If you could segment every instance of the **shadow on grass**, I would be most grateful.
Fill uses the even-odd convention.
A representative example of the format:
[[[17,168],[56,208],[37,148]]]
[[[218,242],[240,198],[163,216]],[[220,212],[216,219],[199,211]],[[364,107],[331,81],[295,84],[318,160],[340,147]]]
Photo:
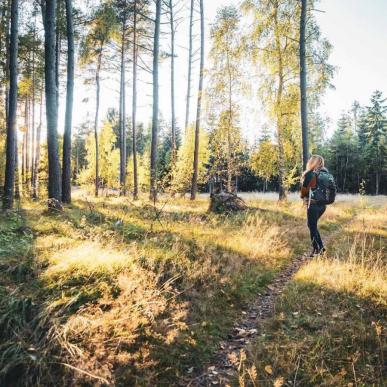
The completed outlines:
[[[44,308],[41,300],[38,296],[43,287],[37,276],[33,253],[34,241],[33,230],[26,220],[27,213],[23,211],[17,211],[4,214],[0,214],[0,264],[1,268],[0,277],[0,386],[14,386],[39,385],[43,377],[49,385],[54,385],[55,379],[59,380],[58,366],[52,367],[53,361],[50,340],[47,335],[51,324],[49,320],[45,318]]]
[[[109,217],[95,209],[85,210],[74,205],[64,213],[51,216],[56,222],[68,221],[76,229],[86,233],[83,237],[91,236],[97,226],[114,232],[110,237],[109,244],[115,236],[118,242],[123,244],[135,242],[140,248],[144,245],[152,252],[156,252],[159,258],[155,261],[146,256],[139,260],[140,267],[158,274],[158,287],[176,277],[174,287],[177,294],[176,302],[184,306],[187,312],[181,322],[188,328],[176,329],[174,340],[166,339],[168,328],[161,329],[163,320],[174,321],[168,310],[153,321],[139,327],[134,342],[129,345],[116,345],[116,349],[108,348],[107,355],[114,353],[117,359],[128,354],[133,358],[146,348],[149,352],[146,360],[115,364],[114,378],[124,384],[147,380],[150,375],[157,375],[153,382],[175,380],[192,365],[199,366],[209,355],[220,339],[227,334],[236,315],[251,296],[264,287],[274,275],[272,268],[239,253],[208,242],[203,243],[192,238],[186,238],[169,231],[160,230],[146,233],[143,228],[131,223],[117,224],[116,217]],[[71,277],[65,283],[53,284],[45,295],[51,299],[59,298],[63,292],[69,296],[78,291],[80,286],[89,289],[94,287],[98,279],[92,275],[78,279]],[[65,322],[67,318],[84,306],[95,302],[98,306],[99,296],[97,292],[92,297],[87,293],[61,315],[61,321]],[[184,252],[186,259],[180,262],[172,250],[178,237],[179,248]],[[238,260],[238,270],[231,272],[229,266],[231,257]],[[199,269],[206,266],[202,274],[192,273],[193,268]],[[137,229],[137,233],[126,234],[127,227]],[[189,270],[194,278],[186,278]]]

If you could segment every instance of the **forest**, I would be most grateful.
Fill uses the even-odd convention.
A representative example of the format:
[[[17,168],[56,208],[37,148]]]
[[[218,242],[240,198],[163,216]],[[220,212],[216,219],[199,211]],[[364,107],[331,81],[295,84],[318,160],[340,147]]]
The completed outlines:
[[[386,379],[387,274],[385,248],[387,244],[387,96],[382,85],[370,95],[357,95],[334,123],[322,110],[326,93],[335,91],[335,76],[342,70],[330,59],[335,49],[318,22],[326,0],[13,0],[0,0],[0,332],[0,386],[108,385],[175,386],[235,385],[246,386],[382,386]],[[321,154],[336,183],[337,199],[322,218],[321,228],[329,253],[310,261],[304,257],[310,238],[298,190],[310,155]]]

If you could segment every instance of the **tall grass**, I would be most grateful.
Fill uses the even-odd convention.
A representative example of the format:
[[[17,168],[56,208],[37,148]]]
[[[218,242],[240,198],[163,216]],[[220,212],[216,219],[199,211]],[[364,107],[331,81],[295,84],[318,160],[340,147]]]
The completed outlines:
[[[322,385],[347,386],[352,385],[377,386],[386,383],[385,352],[387,348],[386,336],[387,314],[387,274],[386,261],[387,231],[385,219],[385,207],[372,208],[364,206],[336,238],[328,245],[329,256],[314,260],[304,266],[287,287],[277,304],[275,316],[264,325],[261,336],[250,348],[240,370],[240,385],[264,385],[269,382],[278,385]]]

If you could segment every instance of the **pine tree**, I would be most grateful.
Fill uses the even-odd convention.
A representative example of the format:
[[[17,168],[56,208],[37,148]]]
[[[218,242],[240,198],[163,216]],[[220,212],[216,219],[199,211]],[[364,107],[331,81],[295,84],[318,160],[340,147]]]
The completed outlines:
[[[71,203],[71,146],[72,120],[73,100],[74,78],[74,37],[72,0],[66,0],[66,25],[68,50],[67,55],[67,77],[66,100],[66,110],[65,123],[63,147],[62,179],[62,201],[65,203]]]
[[[9,61],[9,67],[10,83],[7,120],[6,160],[5,182],[4,186],[3,207],[5,209],[11,209],[13,205],[15,177],[15,169],[16,165],[15,161],[16,143],[16,125],[17,103],[17,91],[18,93],[17,78],[18,74],[17,69],[18,45],[18,0],[12,0],[11,7],[11,25]]]
[[[210,57],[212,64],[209,74],[208,103],[212,112],[217,118],[217,124],[211,136],[211,147],[213,155],[213,172],[222,180],[225,174],[225,186],[229,192],[233,191],[233,180],[238,174],[241,167],[241,160],[240,156],[243,146],[241,131],[239,127],[239,113],[240,107],[238,102],[241,97],[241,91],[243,80],[241,70],[241,46],[238,38],[240,34],[239,23],[239,13],[235,7],[229,6],[220,9],[211,31],[212,48],[210,52]]]
[[[387,107],[385,104],[386,100],[380,91],[375,91],[371,97],[371,106],[367,107],[366,121],[367,147],[366,156],[369,163],[371,173],[374,177],[375,187],[375,194],[378,195],[380,191],[380,186],[381,178],[387,167],[386,160],[386,150],[387,128],[387,117],[386,119]]]
[[[103,69],[103,62],[104,50],[114,34],[117,30],[117,20],[113,9],[109,3],[103,3],[95,10],[88,33],[86,35],[81,48],[81,63],[84,65],[90,65],[95,64],[96,105],[95,109],[94,124],[95,156],[95,196],[98,196],[100,183],[99,180],[99,150],[98,135],[99,113],[100,103],[101,81],[101,72]]]
[[[204,67],[204,37],[204,4],[203,0],[200,0],[200,40],[200,65],[199,84],[197,104],[196,120],[195,129],[195,144],[194,148],[193,169],[191,189],[191,200],[195,200],[197,192],[198,179],[199,171],[199,155],[200,137],[201,113],[202,95],[203,89]]]
[[[47,132],[48,166],[48,187],[49,207],[57,209],[61,207],[61,176],[59,159],[57,127],[58,109],[56,71],[56,37],[55,33],[56,29],[56,0],[46,0],[43,5],[45,37],[45,89]]]
[[[154,34],[153,57],[153,104],[152,127],[152,136],[150,162],[150,200],[157,201],[157,146],[158,142],[159,120],[159,56],[160,34],[161,5],[161,0],[156,0],[156,10]]]

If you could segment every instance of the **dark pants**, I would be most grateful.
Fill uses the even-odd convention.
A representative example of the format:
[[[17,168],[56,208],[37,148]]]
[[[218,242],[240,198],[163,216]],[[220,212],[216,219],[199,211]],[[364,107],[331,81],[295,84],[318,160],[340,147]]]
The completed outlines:
[[[311,204],[307,211],[307,222],[313,247],[316,250],[321,250],[324,246],[320,235],[318,229],[318,219],[322,216],[326,209],[326,205],[315,204]]]

